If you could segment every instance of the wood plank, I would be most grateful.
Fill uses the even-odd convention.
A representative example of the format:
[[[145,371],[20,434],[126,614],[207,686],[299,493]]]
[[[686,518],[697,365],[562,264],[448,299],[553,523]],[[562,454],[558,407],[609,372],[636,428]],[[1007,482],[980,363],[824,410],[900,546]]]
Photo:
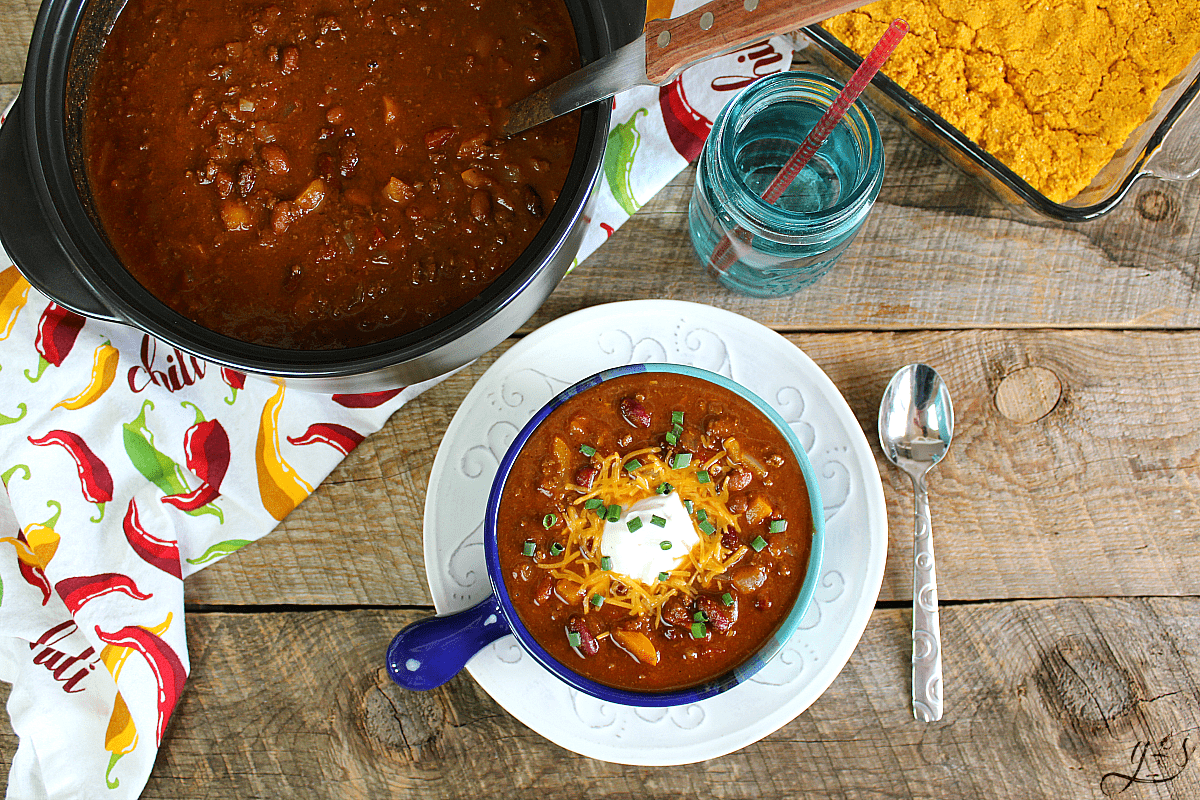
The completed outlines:
[[[806,713],[760,743],[706,763],[649,770],[588,760],[553,745],[512,718],[465,675],[426,695],[399,690],[382,672],[382,652],[393,631],[416,616],[410,611],[371,611],[247,614],[201,613],[187,620],[193,672],[145,793],[146,800],[201,796],[325,798],[538,796],[544,798],[660,796],[905,798],[918,797],[1033,800],[1037,798],[1188,797],[1200,794],[1200,768],[1193,757],[1200,723],[1194,653],[1200,648],[1197,598],[1018,602],[957,606],[943,610],[942,629],[946,644],[946,716],[930,726],[913,721],[908,700],[908,613],[878,609],[845,671]],[[0,749],[11,755],[10,740],[0,739]]]
[[[526,328],[531,328],[576,309],[607,301],[654,297],[696,301],[732,310],[780,330],[939,329],[1014,327],[1195,328],[1200,320],[1196,294],[1200,265],[1200,180],[1180,185],[1148,180],[1137,184],[1125,204],[1099,221],[1074,225],[1017,220],[926,148],[918,154],[893,123],[888,123],[885,152],[910,154],[917,163],[889,169],[880,199],[856,241],[830,274],[793,296],[771,299],[751,298],[726,290],[706,275],[689,244],[686,209],[691,189],[691,169],[671,183],[566,278]]]
[[[36,0],[3,0],[0,4],[0,83],[19,83],[22,77],[30,38],[40,3]]]
[[[942,372],[954,396],[958,424],[952,451],[930,478],[940,594],[945,601],[1074,596],[1200,595],[1200,532],[1193,522],[1200,514],[1200,394],[1200,334],[1057,331],[972,331],[968,332],[796,334],[787,337],[816,360],[838,385],[873,445],[885,485],[892,544],[881,597],[888,601],[910,597],[911,492],[907,477],[885,464],[875,441],[877,405],[888,378],[901,365],[922,359]],[[187,601],[198,604],[315,604],[426,605],[430,602],[423,567],[420,523],[427,480],[441,435],[465,394],[496,356],[496,351],[402,409],[379,434],[368,439],[277,531],[187,581]],[[1057,377],[1062,395],[1036,394],[1013,406],[1032,385],[1028,371],[1036,367]],[[1026,423],[1008,418],[998,408],[997,394],[1004,392],[1008,410]]]

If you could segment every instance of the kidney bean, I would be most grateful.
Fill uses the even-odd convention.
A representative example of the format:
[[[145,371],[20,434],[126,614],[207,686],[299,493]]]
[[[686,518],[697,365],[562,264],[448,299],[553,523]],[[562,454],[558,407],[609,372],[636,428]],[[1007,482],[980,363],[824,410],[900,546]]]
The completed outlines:
[[[548,573],[543,576],[538,585],[534,598],[535,602],[539,605],[543,605],[549,601],[554,592],[555,586],[555,581]]]
[[[270,143],[263,146],[260,153],[268,172],[274,175],[280,175],[288,173],[290,169],[290,165],[286,151],[281,145]]]
[[[223,169],[218,168],[214,180],[218,193],[221,198],[227,198],[233,193],[235,184],[233,178],[228,172]]]
[[[426,146],[430,149],[434,149],[443,146],[452,138],[456,130],[452,127],[439,127],[428,131],[425,135],[425,140]]]
[[[255,184],[257,175],[255,167],[250,162],[242,162],[239,166],[237,172],[237,183],[238,193],[244,198],[249,196],[253,191]]]
[[[711,627],[719,633],[726,633],[732,628],[738,616],[737,598],[735,594],[733,605],[726,606],[720,599],[705,595],[700,595],[696,601],[696,608],[706,616]]]
[[[472,216],[477,222],[487,222],[491,217],[491,198],[488,192],[482,189],[478,189],[472,194],[470,202],[470,208]]]
[[[295,208],[289,201],[281,201],[274,206],[271,215],[271,221],[272,229],[278,234],[283,234],[298,215]]]
[[[345,110],[340,106],[332,106],[326,110],[325,118],[328,123],[333,124],[339,124],[345,119]]]
[[[748,470],[738,468],[731,472],[727,486],[732,491],[740,491],[745,489],[750,483],[753,477],[753,473]]]
[[[288,75],[293,73],[298,69],[299,63],[299,51],[297,47],[293,46],[288,46],[283,49],[280,56],[280,67],[283,75]]]
[[[471,167],[463,171],[460,175],[464,184],[473,189],[479,189],[495,185],[495,181],[483,171],[475,167]]]
[[[575,477],[575,484],[586,489],[590,489],[592,485],[599,473],[599,468],[589,466],[578,470]]]
[[[583,618],[577,615],[573,615],[569,618],[567,626],[568,630],[578,633],[580,637],[580,644],[578,649],[583,655],[588,656],[596,655],[599,651],[599,645]]]
[[[731,552],[737,549],[741,543],[736,530],[731,527],[725,529],[722,535],[721,545],[726,551]]]
[[[359,153],[357,145],[353,139],[349,138],[344,138],[339,146],[339,160],[338,169],[342,177],[348,178],[352,177],[359,162]]]
[[[624,418],[631,426],[635,427],[648,428],[651,424],[651,416],[649,412],[641,402],[636,397],[626,397],[621,400],[619,404],[619,411]]]
[[[667,600],[662,609],[662,619],[671,625],[679,627],[689,627],[693,620],[691,606],[683,597],[676,595]]]

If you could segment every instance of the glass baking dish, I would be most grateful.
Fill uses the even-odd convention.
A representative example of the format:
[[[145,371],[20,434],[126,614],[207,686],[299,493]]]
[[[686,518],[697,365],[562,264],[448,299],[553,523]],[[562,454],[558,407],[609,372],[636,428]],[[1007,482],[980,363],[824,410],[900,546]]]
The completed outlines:
[[[1194,102],[1200,91],[1200,52],[1181,73],[1167,85],[1145,120],[1085,189],[1069,201],[1059,203],[1052,201],[883,74],[878,75],[865,92],[868,98],[970,176],[977,179],[1011,209],[1024,217],[1034,216],[1030,211],[1059,221],[1076,222],[1097,218],[1116,207],[1137,180],[1148,175],[1167,180],[1188,180],[1200,173],[1200,103]],[[807,48],[807,55],[845,82],[863,59],[819,26],[810,26],[795,36],[797,48]]]

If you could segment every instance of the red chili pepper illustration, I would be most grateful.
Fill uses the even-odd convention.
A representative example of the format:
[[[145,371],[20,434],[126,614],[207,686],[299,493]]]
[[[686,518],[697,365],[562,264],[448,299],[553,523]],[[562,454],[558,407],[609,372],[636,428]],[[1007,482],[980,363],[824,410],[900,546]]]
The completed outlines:
[[[32,382],[39,380],[48,365],[59,367],[70,352],[80,331],[85,323],[85,317],[51,302],[46,308],[39,320],[35,346],[40,355],[37,375],[32,375],[26,370],[26,377]]]
[[[177,578],[182,579],[179,548],[176,542],[161,539],[148,532],[141,524],[135,500],[131,497],[123,523],[125,535],[132,548],[144,561]]]
[[[244,388],[245,380],[245,375],[242,373],[227,367],[221,367],[221,375],[226,384],[232,389],[231,395],[225,399],[226,403],[231,405],[235,402],[238,391]]]
[[[53,514],[46,522],[29,524],[25,530],[18,530],[16,537],[2,537],[0,541],[13,544],[17,552],[19,570],[25,581],[41,591],[43,596],[42,605],[47,605],[52,593],[52,587],[44,572],[44,568],[54,556],[60,541],[59,534],[53,529],[61,513],[61,506],[57,501],[47,500],[47,506],[55,510]]]
[[[395,389],[370,393],[354,394],[334,394],[331,399],[342,406],[350,408],[375,408],[387,402],[402,392],[405,387]]]
[[[137,626],[126,626],[113,633],[104,632],[98,624],[95,628],[97,637],[107,644],[134,648],[144,657],[154,674],[158,685],[158,722],[156,734],[156,746],[160,744],[169,718],[181,694],[187,675],[186,669],[177,655],[160,637],[145,629]]]
[[[315,423],[310,425],[304,434],[298,437],[287,436],[288,441],[295,445],[305,445],[318,442],[329,444],[344,455],[348,454],[364,439],[363,435],[346,426],[334,423]]]
[[[83,495],[87,501],[96,504],[100,512],[99,517],[92,518],[92,522],[99,522],[103,517],[105,503],[113,499],[113,480],[107,467],[94,453],[79,435],[63,430],[52,430],[38,440],[28,436],[29,442],[36,446],[61,445],[75,461]]]
[[[196,411],[196,421],[185,434],[184,445],[187,466],[201,481],[200,486],[190,492],[165,496],[160,500],[188,512],[209,504],[220,496],[220,487],[229,465],[231,456],[229,438],[223,426],[216,420],[206,420],[198,407],[187,401],[182,402],[183,407],[191,406]]]
[[[681,77],[678,77],[659,89],[659,102],[665,127],[671,142],[678,153],[690,162],[697,158],[711,129],[712,122],[694,108],[688,101],[685,94]]]
[[[55,584],[55,591],[62,599],[73,616],[87,602],[98,597],[115,592],[121,592],[136,600],[146,600],[153,596],[140,591],[132,579],[120,573],[104,573],[96,575],[66,578]]]

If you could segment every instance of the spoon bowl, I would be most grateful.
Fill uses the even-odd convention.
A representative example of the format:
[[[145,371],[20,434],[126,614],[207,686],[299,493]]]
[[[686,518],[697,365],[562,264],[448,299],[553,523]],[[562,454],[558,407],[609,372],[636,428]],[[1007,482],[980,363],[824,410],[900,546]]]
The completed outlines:
[[[903,367],[891,378],[881,401],[878,424],[880,443],[886,458],[909,475],[913,483],[915,511],[914,550],[912,692],[914,716],[920,721],[933,722],[942,717],[942,676],[940,635],[934,554],[926,480],[926,473],[945,456],[951,444],[954,424],[953,408],[949,392],[938,373],[928,365],[917,363]]]

